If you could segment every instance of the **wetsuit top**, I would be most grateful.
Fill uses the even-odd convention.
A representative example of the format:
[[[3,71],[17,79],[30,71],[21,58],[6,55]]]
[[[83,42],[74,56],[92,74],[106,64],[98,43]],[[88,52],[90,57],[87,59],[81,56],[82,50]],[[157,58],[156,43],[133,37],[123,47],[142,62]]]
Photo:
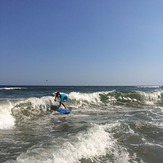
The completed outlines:
[[[67,101],[68,100],[68,96],[65,94],[60,94],[60,101],[63,102]]]

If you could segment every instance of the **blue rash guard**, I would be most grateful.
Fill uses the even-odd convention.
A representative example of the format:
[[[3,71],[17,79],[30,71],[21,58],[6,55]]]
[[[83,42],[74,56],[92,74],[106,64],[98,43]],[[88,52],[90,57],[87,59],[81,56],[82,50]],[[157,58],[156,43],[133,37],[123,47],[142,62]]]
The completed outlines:
[[[68,96],[65,94],[60,94],[60,101],[62,102],[66,102],[68,100]]]

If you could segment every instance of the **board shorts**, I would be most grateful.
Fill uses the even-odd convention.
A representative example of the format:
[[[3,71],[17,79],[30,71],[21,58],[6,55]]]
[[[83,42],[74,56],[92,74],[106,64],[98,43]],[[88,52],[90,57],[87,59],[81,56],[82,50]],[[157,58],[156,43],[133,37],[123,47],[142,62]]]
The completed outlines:
[[[65,94],[61,94],[60,97],[60,102],[66,102],[68,100],[68,96]]]

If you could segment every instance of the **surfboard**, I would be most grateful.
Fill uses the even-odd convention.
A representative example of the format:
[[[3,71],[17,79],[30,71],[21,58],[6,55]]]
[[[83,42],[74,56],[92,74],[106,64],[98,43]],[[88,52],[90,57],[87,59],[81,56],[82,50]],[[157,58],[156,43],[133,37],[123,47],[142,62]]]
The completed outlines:
[[[68,114],[71,113],[71,110],[62,108],[58,108],[60,109],[57,109],[57,112],[64,114]]]

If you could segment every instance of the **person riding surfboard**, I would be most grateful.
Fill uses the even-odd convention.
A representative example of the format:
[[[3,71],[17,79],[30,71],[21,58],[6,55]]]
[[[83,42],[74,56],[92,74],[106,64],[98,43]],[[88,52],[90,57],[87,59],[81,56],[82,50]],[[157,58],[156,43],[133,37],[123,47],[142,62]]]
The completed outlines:
[[[59,109],[62,104],[66,110],[67,109],[66,105],[63,103],[66,102],[68,100],[68,96],[66,94],[62,94],[59,92],[58,91],[55,95],[55,97],[54,101],[56,101],[57,98],[60,99],[59,106],[58,107]]]

